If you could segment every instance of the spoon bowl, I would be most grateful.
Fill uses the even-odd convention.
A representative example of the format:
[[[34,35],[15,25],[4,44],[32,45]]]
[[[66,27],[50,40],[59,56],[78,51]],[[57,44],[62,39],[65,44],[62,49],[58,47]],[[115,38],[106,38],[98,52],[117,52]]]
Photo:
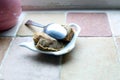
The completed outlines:
[[[71,41],[63,48],[59,51],[54,52],[56,51],[43,51],[36,48],[33,41],[31,42],[25,42],[18,44],[22,47],[24,47],[29,49],[33,51],[45,54],[58,55],[62,55],[67,53],[71,51],[75,46],[76,40],[81,30],[80,26],[74,23],[70,23],[69,26],[75,28],[74,35]]]
[[[27,26],[32,25],[38,27],[40,27],[44,29],[43,31],[50,36],[56,39],[60,39],[58,40],[64,39],[67,35],[67,30],[59,24],[53,23],[49,24],[45,26],[36,22],[32,21],[33,20],[29,20],[24,24]]]

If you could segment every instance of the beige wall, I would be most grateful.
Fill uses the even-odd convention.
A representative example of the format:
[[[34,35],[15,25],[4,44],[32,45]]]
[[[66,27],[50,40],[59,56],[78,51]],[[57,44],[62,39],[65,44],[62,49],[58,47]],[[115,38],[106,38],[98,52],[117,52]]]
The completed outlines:
[[[20,0],[22,1],[22,5],[24,9],[94,9],[92,8],[96,9],[97,8],[98,9],[111,8],[109,9],[114,8],[120,8],[120,0]]]

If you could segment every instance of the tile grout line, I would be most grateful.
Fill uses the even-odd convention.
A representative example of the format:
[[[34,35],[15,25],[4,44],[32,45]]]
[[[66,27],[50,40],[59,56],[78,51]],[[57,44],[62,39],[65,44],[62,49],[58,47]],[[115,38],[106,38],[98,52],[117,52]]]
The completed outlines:
[[[115,37],[114,32],[112,28],[112,25],[110,16],[109,12],[106,12],[106,13],[108,20],[111,32],[112,32],[112,38],[114,35]]]
[[[33,13],[37,14],[36,13],[44,14],[43,13],[49,14],[56,13],[54,14],[58,13],[62,13],[66,11],[65,10],[59,11],[53,10],[51,11],[24,11],[24,12],[29,14]]]
[[[119,52],[120,54],[119,50],[116,40],[116,35],[115,37],[114,32],[112,28],[112,24],[110,20],[111,19],[109,14],[110,13],[106,12],[108,19],[111,31],[112,32],[112,36],[116,50],[117,58],[117,60],[120,64],[120,57]]]
[[[59,80],[61,80],[61,76],[62,64],[62,59],[63,55],[61,55],[60,58],[60,63],[59,61],[60,64],[59,71],[60,69],[59,74]],[[65,18],[64,22],[65,20],[65,24],[67,24],[66,20],[67,22],[67,16],[68,12],[66,12],[64,13],[65,17],[64,20]]]
[[[5,60],[7,57],[9,53],[11,47],[14,40],[14,37],[13,37],[10,43],[8,48],[5,52],[5,54],[1,62],[0,67],[0,79],[3,79],[2,76],[3,78],[2,73],[2,67],[5,61]]]
[[[105,13],[107,11],[105,10],[69,10],[66,12],[71,13]],[[109,9],[107,12],[111,12]]]
[[[27,13],[23,12],[22,12],[21,16],[19,18],[18,22],[20,22],[16,25],[17,27],[17,28],[15,32],[15,35],[13,36],[16,36],[18,31],[19,31],[21,24],[22,24],[25,17]]]
[[[62,54],[60,57],[60,61],[59,64],[60,62],[59,71],[60,69],[59,74],[59,79],[57,80],[61,80],[61,76],[62,64]]]
[[[120,64],[120,57],[119,52],[120,54],[119,49],[119,48],[116,41],[116,37],[114,35],[113,38],[116,49],[116,51],[118,59],[117,59]]]
[[[11,47],[15,37],[13,37],[10,43],[8,48],[5,52],[4,58],[2,60],[0,66],[0,70],[1,68],[1,66],[4,62],[9,52],[10,48]]]

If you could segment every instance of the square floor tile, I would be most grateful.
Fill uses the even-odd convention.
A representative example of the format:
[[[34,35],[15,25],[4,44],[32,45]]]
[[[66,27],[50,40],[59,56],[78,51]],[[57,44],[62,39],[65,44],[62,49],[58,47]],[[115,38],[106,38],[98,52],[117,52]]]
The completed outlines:
[[[120,11],[116,11],[118,12],[108,12],[108,16],[110,25],[114,36],[120,36]]]
[[[19,43],[26,41],[30,41],[33,39],[30,37],[18,37],[20,38],[15,38],[9,50],[8,54],[6,54],[6,56],[3,61],[2,66],[0,72],[1,70],[1,79],[4,80],[59,80],[59,61],[60,63],[59,58],[60,58],[59,56],[43,55],[44,54],[34,52],[27,49],[19,46]]]
[[[109,24],[107,16],[105,13],[81,13],[77,12],[79,13],[73,12],[69,12],[67,15],[67,23],[69,23],[73,22],[78,24],[78,26],[79,24],[81,28],[81,32],[79,36],[111,36],[112,35]]]
[[[0,37],[0,63],[3,58],[5,53],[9,47],[10,43],[11,43],[12,39],[11,37]]]
[[[32,33],[33,29],[35,31],[41,31],[44,29],[36,27],[32,26],[33,27],[29,28],[24,25],[27,20],[32,20],[41,24],[46,25],[50,23],[54,23],[65,24],[65,17],[64,12],[30,12],[32,13],[27,13],[27,14],[23,22],[23,23],[20,28],[17,35],[22,36],[26,36],[30,35],[28,36],[33,35],[33,31]]]
[[[71,53],[67,54],[62,57],[61,78],[61,80],[119,80],[120,78],[120,65],[118,61],[117,62],[117,57],[116,50],[113,39],[111,38],[95,38],[97,37],[91,38],[87,38],[88,37],[84,38],[78,38],[77,43],[75,48]]]

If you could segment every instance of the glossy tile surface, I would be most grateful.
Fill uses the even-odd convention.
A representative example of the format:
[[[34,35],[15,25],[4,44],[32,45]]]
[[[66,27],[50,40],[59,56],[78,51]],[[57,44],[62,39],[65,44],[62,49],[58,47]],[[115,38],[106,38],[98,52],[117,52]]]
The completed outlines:
[[[114,36],[120,36],[120,17],[119,19],[120,15],[120,12],[108,12],[108,16],[111,28]]]
[[[10,43],[11,43],[12,39],[11,37],[0,37],[0,64],[1,62],[1,61],[3,58],[6,52],[9,47]]]
[[[36,31],[41,31],[44,29],[36,27],[33,26],[29,28],[25,26],[26,21],[31,20],[32,20],[41,24],[46,25],[50,23],[54,23],[65,24],[65,16],[63,12],[47,12],[41,13],[43,12],[40,12],[36,13],[27,13],[25,18],[19,30],[17,35],[22,36],[34,35],[33,34],[33,32]]]
[[[109,24],[107,16],[105,13],[81,13],[69,12],[67,15],[67,23],[69,23],[73,22],[79,24],[82,29],[80,35],[78,36],[111,36],[112,35]]]
[[[19,38],[15,38],[15,40],[13,42],[12,46],[11,46],[9,51],[5,58],[1,68],[2,76],[2,80],[59,80],[59,57],[55,56],[48,55],[44,55],[40,53],[36,53],[29,50],[25,48],[19,46],[19,43],[26,41],[31,41],[32,38],[28,37],[17,37]]]
[[[22,16],[17,26],[16,29],[7,32],[1,33],[0,32],[0,36],[4,36],[0,38],[0,63],[1,61],[0,70],[0,80],[120,80],[120,38],[119,15],[119,11],[89,11],[85,11],[79,10],[81,11],[24,11]],[[20,47],[19,45],[21,42],[32,41],[32,37],[33,33],[32,31],[41,31],[44,29],[33,26],[29,27],[27,27],[24,25],[27,20],[32,20],[41,24],[46,25],[49,23],[57,23],[62,24],[69,23],[73,22],[78,24],[81,26],[82,30],[77,39],[76,43],[76,47],[69,53],[65,55],[60,56],[44,55],[46,54],[37,53],[27,49],[28,48]],[[12,37],[7,37],[7,36],[11,36]]]
[[[71,53],[64,56],[63,56],[62,60],[63,60],[62,64],[61,73],[61,80],[119,80],[120,78],[120,65],[117,60],[117,56],[115,46],[112,38],[78,38],[77,42],[76,47]]]

